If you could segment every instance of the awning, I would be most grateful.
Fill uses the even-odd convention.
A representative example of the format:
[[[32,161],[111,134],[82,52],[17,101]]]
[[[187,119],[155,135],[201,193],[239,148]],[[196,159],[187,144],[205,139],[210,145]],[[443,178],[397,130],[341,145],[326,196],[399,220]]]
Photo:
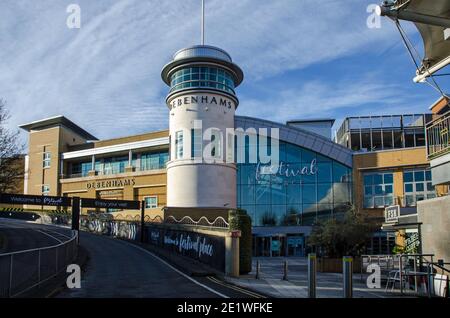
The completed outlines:
[[[450,63],[450,0],[398,0],[388,2],[379,7],[379,14],[387,16],[396,19],[409,21],[413,22],[419,31],[422,37],[425,51],[421,66],[416,73],[415,82],[421,82],[431,75],[439,71]]]

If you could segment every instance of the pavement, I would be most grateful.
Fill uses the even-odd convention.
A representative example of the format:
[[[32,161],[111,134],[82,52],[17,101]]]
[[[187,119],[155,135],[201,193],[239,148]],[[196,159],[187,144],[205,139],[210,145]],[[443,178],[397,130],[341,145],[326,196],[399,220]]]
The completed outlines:
[[[250,289],[257,292],[261,292],[271,297],[280,298],[308,298],[308,267],[306,258],[288,258],[276,257],[274,258],[253,258],[253,271],[247,275],[243,275],[239,278],[233,278],[227,277],[226,281],[232,283],[241,287]],[[318,273],[316,277],[317,286],[316,293],[317,298],[343,298],[343,275],[339,273]],[[367,274],[363,274],[362,281],[360,274],[353,274],[353,298],[385,298],[396,297],[396,295],[391,293],[386,293],[382,284],[381,289],[369,289],[366,284]],[[288,280],[283,280],[283,264],[286,259],[288,262]],[[256,261],[260,260],[260,279],[255,278]]]

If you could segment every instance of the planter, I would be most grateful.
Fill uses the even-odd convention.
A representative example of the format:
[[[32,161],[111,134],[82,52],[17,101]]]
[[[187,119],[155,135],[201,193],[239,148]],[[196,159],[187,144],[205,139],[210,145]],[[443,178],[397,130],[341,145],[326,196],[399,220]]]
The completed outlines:
[[[338,273],[342,273],[343,271],[343,262],[342,258],[318,258],[317,261],[317,271],[319,272]],[[353,273],[360,273],[361,271],[361,258],[357,257],[353,259]]]

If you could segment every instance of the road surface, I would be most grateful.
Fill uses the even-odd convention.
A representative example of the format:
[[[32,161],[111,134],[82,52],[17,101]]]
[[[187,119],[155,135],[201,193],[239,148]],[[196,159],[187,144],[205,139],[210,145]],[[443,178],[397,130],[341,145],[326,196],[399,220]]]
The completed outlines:
[[[223,282],[213,277],[201,277],[191,278],[152,253],[134,244],[110,237],[81,232],[80,237],[80,244],[87,251],[89,258],[81,274],[81,289],[64,289],[53,296],[60,298],[106,298],[113,297],[128,298],[219,298],[258,298],[262,296],[249,291]],[[54,245],[70,238],[70,229],[53,226],[36,224],[8,219],[0,219],[0,234],[3,238],[4,245],[1,253]]]
[[[43,247],[51,246],[59,244],[71,238],[71,230],[68,228],[38,224],[19,220],[0,218],[0,254]]]
[[[245,290],[228,285],[213,278],[192,278],[179,271],[152,253],[128,242],[108,237],[82,232],[80,238],[80,244],[88,251],[89,259],[85,269],[82,273],[80,289],[66,289],[57,295],[57,297],[69,298],[76,297],[90,297],[101,298],[105,297],[142,298],[201,298],[252,297],[259,296]]]

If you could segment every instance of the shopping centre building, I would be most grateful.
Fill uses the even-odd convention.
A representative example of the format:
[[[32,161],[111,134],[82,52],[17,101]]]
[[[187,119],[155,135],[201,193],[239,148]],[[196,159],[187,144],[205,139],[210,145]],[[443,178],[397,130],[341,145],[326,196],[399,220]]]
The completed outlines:
[[[177,51],[172,61],[163,68],[162,79],[170,88],[166,101],[169,112],[169,129],[109,140],[100,140],[63,115],[36,121],[19,126],[29,133],[29,148],[25,163],[24,193],[28,194],[145,201],[146,213],[152,217],[173,215],[179,217],[184,215],[214,217],[226,214],[230,208],[244,208],[253,220],[254,255],[279,256],[305,255],[306,239],[316,221],[342,216],[353,205],[359,210],[383,223],[385,207],[397,204],[414,209],[417,201],[445,193],[448,189],[437,189],[432,185],[426,153],[424,131],[427,115],[413,115],[349,118],[345,120],[334,141],[330,138],[333,119],[293,120],[283,124],[256,118],[236,116],[239,100],[235,90],[243,80],[243,72],[225,51],[211,46],[197,46]],[[371,244],[372,253],[390,253],[396,237],[380,231]],[[275,151],[278,155],[276,163],[266,161],[267,157],[274,159]],[[267,149],[260,151],[266,143],[268,134]]]

